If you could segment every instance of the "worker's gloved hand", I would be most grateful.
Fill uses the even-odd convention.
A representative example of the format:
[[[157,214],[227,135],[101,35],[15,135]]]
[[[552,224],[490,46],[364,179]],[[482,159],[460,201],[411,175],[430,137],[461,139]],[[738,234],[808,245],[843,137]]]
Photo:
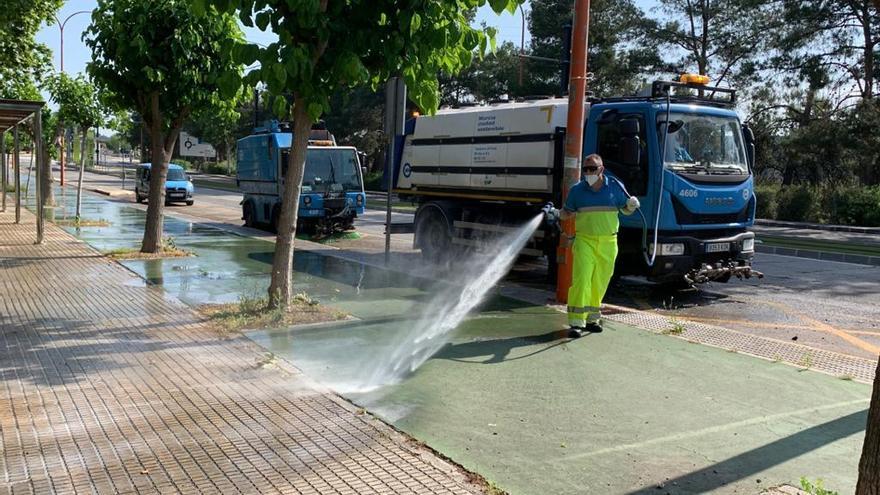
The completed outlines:
[[[542,209],[543,215],[546,222],[551,225],[555,224],[559,222],[560,214],[559,210],[555,208],[552,202],[548,202]]]
[[[634,211],[640,207],[640,203],[638,199],[634,196],[632,196],[627,199],[626,204],[626,209],[630,211]]]

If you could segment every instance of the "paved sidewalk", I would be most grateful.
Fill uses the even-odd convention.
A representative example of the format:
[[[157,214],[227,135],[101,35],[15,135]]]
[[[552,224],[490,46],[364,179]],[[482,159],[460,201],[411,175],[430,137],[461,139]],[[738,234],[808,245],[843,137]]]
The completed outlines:
[[[145,285],[142,280],[53,225],[47,224],[45,245],[32,245],[34,216],[24,211],[22,226],[12,224],[10,213],[0,214],[0,484],[0,493],[136,493],[473,493],[482,491],[467,475],[403,435],[332,394],[313,390],[301,375],[242,336],[221,338],[203,325],[190,309],[158,288]]]

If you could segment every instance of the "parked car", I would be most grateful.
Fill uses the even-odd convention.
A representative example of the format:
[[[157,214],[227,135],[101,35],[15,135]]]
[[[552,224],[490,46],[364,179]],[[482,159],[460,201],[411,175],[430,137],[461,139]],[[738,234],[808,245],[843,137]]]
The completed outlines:
[[[192,181],[186,173],[183,167],[177,164],[171,163],[168,169],[165,188],[165,204],[169,204],[175,202],[184,202],[188,205],[193,205],[194,201],[194,187]],[[142,203],[149,197],[149,193],[151,173],[151,163],[140,163],[137,168],[137,173],[135,185],[135,195],[137,203]]]

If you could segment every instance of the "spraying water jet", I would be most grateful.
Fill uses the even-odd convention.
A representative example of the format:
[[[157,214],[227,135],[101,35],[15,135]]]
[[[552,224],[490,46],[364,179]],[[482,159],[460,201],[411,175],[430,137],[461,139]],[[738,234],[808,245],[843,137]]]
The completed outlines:
[[[397,382],[414,372],[437,352],[450,340],[451,334],[468,316],[472,311],[486,300],[490,291],[509,270],[522,249],[532,236],[542,221],[542,215],[538,215],[524,225],[508,234],[497,238],[456,265],[456,273],[445,287],[433,295],[420,315],[413,321],[411,326],[391,348],[390,352],[371,363],[362,373],[363,382],[353,387],[361,391],[368,391]]]

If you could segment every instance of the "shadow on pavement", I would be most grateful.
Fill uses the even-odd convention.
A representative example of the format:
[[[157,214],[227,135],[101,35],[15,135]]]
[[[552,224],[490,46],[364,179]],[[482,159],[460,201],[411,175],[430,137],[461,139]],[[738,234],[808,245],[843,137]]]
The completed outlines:
[[[711,491],[782,463],[851,435],[864,431],[867,421],[867,409],[865,409],[807,429],[680,477],[664,481],[664,486],[670,491],[664,491],[655,484],[629,493],[642,495],[662,493],[703,493]]]
[[[530,357],[571,341],[567,336],[568,329],[563,329],[542,334],[501,339],[481,340],[455,344],[450,343],[443,347],[432,359],[443,359],[465,363],[476,364],[495,364],[507,361],[512,361]],[[507,357],[513,349],[530,346],[543,343],[552,343],[552,344],[521,356],[511,358]],[[488,359],[481,361],[473,361],[468,358],[492,355]],[[584,337],[591,335],[587,333]]]

